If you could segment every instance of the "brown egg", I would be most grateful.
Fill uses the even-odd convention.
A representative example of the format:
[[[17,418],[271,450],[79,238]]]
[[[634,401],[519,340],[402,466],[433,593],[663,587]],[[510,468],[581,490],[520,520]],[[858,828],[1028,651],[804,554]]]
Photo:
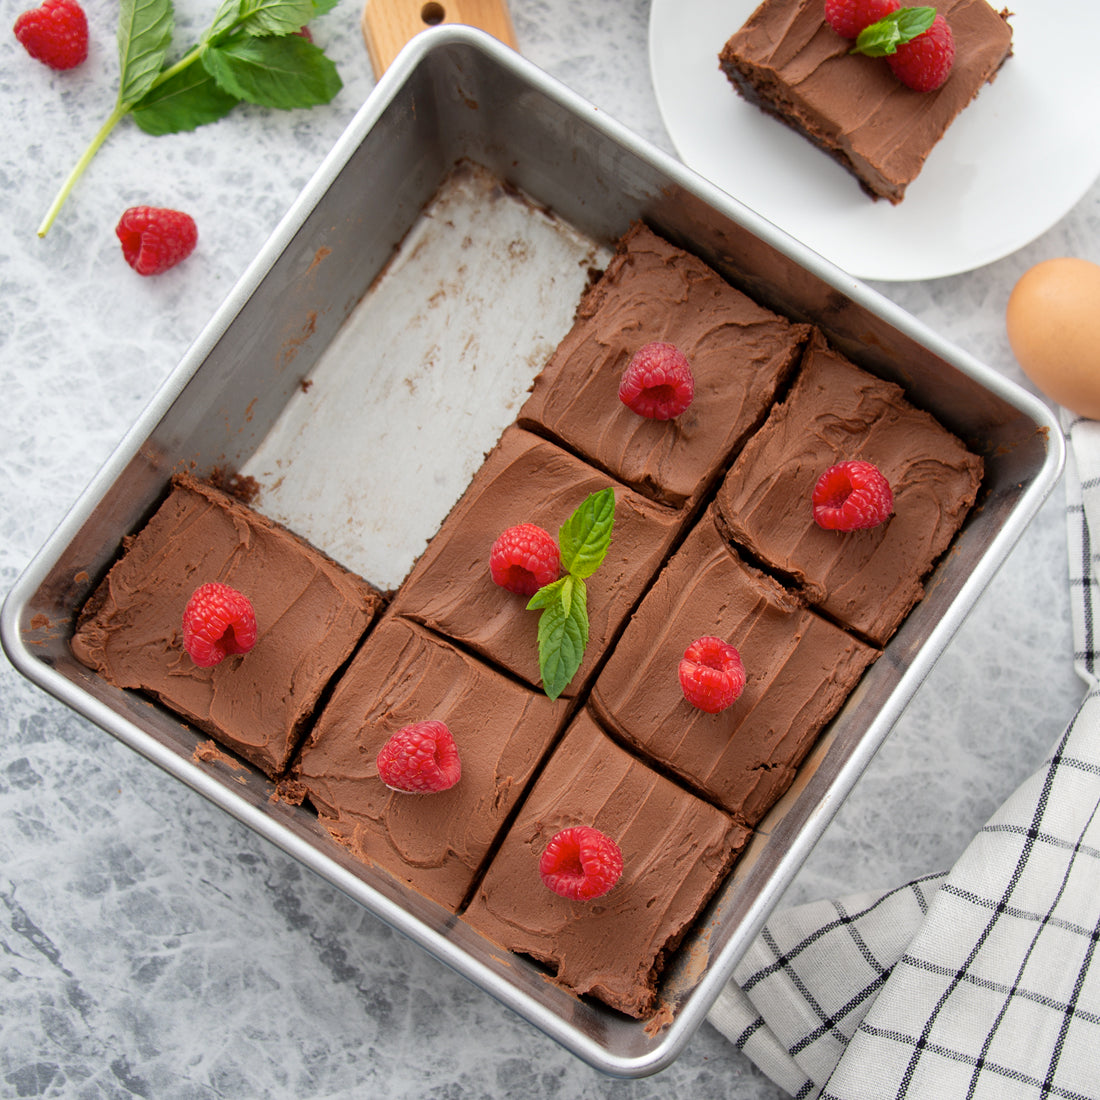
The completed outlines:
[[[1100,420],[1100,265],[1078,258],[1063,257],[1040,262],[1022,275],[1010,295],[1006,309],[1007,334],[1014,353],[1023,371],[1047,397],[1081,416]]]

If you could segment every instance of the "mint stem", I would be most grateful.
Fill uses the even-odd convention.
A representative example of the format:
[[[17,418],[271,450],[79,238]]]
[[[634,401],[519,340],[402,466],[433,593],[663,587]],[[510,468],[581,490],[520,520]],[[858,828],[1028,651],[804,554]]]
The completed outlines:
[[[119,102],[74,166],[51,205],[37,231],[38,238],[45,237],[72,190],[93,158],[114,128],[131,110],[132,105]],[[204,47],[195,46],[177,62],[160,73],[150,86],[150,91],[185,69],[198,60]]]
[[[128,112],[129,108],[119,104],[114,109],[73,168],[50,207],[37,231],[37,235],[41,238],[46,235],[73,188],[96,153],[115,126]]]

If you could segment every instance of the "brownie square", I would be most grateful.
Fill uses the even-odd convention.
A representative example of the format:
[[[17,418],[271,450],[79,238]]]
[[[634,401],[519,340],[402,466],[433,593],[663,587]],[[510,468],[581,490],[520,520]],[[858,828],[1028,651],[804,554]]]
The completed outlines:
[[[1012,51],[1012,32],[1006,12],[997,12],[984,0],[943,0],[935,5],[951,27],[956,49],[952,70],[946,82],[934,92],[919,92],[902,85],[882,58],[851,54],[853,43],[837,34],[825,21],[823,0],[765,0],[719,52],[720,67],[741,94],[822,148],[852,173],[868,193],[898,204],[953,120],[995,76]]]
[[[142,530],[124,541],[124,552],[84,606],[71,644],[75,656],[116,686],[146,692],[274,778],[285,768],[328,681],[345,662],[382,606],[381,593],[297,536],[232,497],[189,476],[178,475],[167,498]],[[209,581],[220,581],[244,593],[254,605],[258,630],[256,645],[246,654],[228,657],[212,669],[195,665],[182,646],[182,615],[194,589]]]
[[[702,261],[638,224],[626,234],[605,273],[582,301],[575,324],[540,373],[518,417],[519,425],[545,434],[650,498],[675,507],[692,503],[711,487],[750,430],[762,420],[810,331],[762,307],[728,283]],[[630,410],[618,397],[619,382],[637,348],[655,341],[675,344],[688,358],[695,380],[694,400],[684,413],[669,421],[648,419]]]
[[[493,942],[545,964],[565,987],[579,994],[591,994],[625,1014],[642,1018],[655,1007],[657,985],[665,960],[697,918],[748,839],[749,831],[725,814],[648,768],[609,738],[586,711],[581,711],[547,764],[497,852],[465,915],[467,922]],[[622,852],[624,868],[618,883],[605,895],[587,902],[567,899],[552,892],[541,882],[538,867],[543,848],[559,830],[578,825],[594,826],[617,843]]]
[[[583,663],[563,694],[571,696],[581,691],[602,653],[662,562],[684,519],[682,513],[659,507],[560,448],[519,428],[508,428],[394,597],[393,609],[470,648],[533,686],[540,685],[537,634],[539,612],[525,610],[528,600],[494,584],[489,573],[489,557],[493,542],[504,529],[527,521],[539,525],[556,538],[561,525],[591,493],[615,486],[616,512],[610,548],[601,566],[587,582],[590,635]]]
[[[924,593],[922,581],[955,535],[976,498],[983,472],[983,461],[926,412],[910,405],[900,387],[861,370],[815,335],[798,378],[787,397],[745,447],[718,490],[716,501],[720,525],[732,541],[745,547],[765,565],[792,579],[814,606],[881,647]],[[812,519],[811,493],[820,475],[830,466],[854,458],[874,463],[890,483],[894,498],[894,515],[876,527],[848,532],[823,530]]]
[[[592,689],[591,705],[610,731],[747,825],[754,825],[789,786],[798,767],[827,721],[832,717],[878,652],[814,613],[771,578],[744,563],[722,537],[708,511],[664,569],[625,630]],[[746,684],[739,698],[724,711],[710,715],[685,700],[677,672],[686,647],[702,636],[717,636],[737,647],[746,670]]]
[[[454,912],[461,906],[499,830],[536,767],[566,721],[567,702],[551,700],[505,676],[411,622],[388,614],[375,628],[338,683],[296,762],[294,773],[330,834],[359,860],[379,866]],[[375,759],[387,739],[400,728],[430,719],[445,722],[454,737],[463,771],[457,785],[427,795],[392,791],[379,778]]]

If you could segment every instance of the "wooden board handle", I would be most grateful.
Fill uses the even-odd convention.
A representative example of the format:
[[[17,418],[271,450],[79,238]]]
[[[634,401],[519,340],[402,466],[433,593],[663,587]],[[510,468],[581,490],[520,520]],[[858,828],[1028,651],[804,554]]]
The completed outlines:
[[[475,26],[491,34],[513,49],[517,48],[513,26],[506,0],[394,0],[366,0],[362,17],[362,30],[376,78],[380,77],[404,45],[419,32],[442,23],[454,23]]]

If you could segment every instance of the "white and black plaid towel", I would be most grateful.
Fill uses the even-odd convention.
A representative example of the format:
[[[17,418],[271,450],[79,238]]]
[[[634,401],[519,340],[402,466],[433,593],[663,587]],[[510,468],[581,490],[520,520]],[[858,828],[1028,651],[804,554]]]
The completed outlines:
[[[709,1018],[791,1096],[827,1100],[953,1100],[966,1097],[976,1100],[1100,1099],[1100,685],[1097,674],[1095,563],[1100,545],[1100,423],[1064,418],[1070,442],[1066,486],[1076,668],[1089,687],[1085,700],[1042,768],[1011,795],[947,874],[928,877],[890,892],[803,905],[774,915],[752,946]]]

